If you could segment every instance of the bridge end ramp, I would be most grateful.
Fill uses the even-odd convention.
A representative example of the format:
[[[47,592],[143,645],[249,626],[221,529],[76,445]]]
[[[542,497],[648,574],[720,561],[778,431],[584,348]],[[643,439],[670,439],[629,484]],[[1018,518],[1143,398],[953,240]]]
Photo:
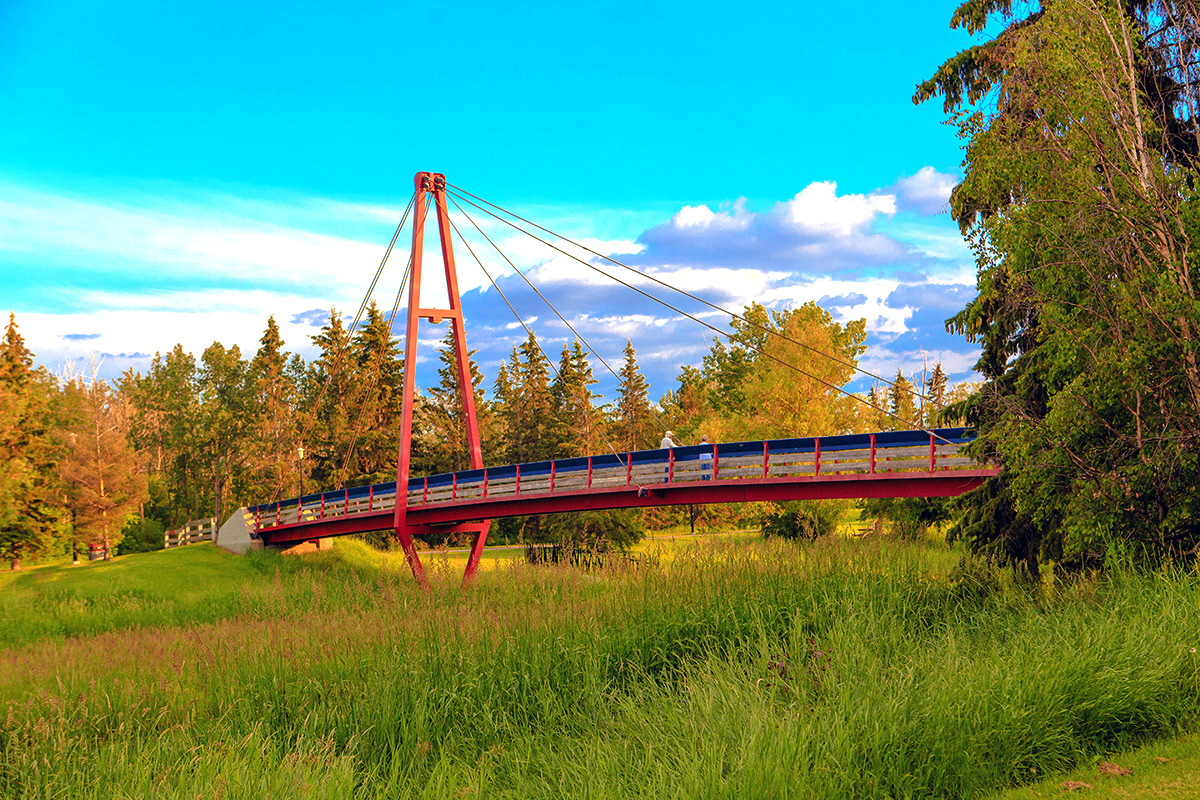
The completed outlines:
[[[232,553],[241,555],[252,549],[261,549],[263,545],[261,541],[251,535],[252,527],[252,517],[246,508],[239,508],[219,529],[213,543]]]

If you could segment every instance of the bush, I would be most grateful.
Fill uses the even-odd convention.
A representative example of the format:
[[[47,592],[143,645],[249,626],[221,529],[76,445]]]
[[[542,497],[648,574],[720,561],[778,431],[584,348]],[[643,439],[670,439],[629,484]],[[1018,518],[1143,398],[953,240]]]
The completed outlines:
[[[778,503],[765,503],[758,521],[761,532],[767,538],[800,539],[811,540],[834,533],[842,516],[849,507],[849,501],[827,500],[804,500]]]
[[[126,523],[116,552],[122,554],[139,553],[160,550],[164,548],[164,540],[165,526],[158,520],[150,518],[133,517]]]
[[[543,541],[573,545],[575,549],[593,552],[626,551],[644,537],[637,510],[624,510],[590,511],[545,515],[542,520],[541,529]]]

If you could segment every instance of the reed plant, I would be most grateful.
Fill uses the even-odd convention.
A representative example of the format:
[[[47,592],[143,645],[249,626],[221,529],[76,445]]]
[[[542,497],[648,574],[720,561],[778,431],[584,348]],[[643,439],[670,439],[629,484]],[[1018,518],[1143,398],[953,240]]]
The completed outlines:
[[[688,556],[587,571],[506,563],[464,592],[449,577],[424,594],[359,543],[294,562],[264,553],[240,613],[200,624],[151,624],[92,635],[42,639],[0,651],[0,797],[796,797],[800,798],[975,797],[1035,779],[1096,754],[1193,725],[1200,693],[1200,582],[1193,573],[1125,574],[1032,592],[976,564],[953,568],[944,551],[907,543],[821,541],[814,544],[720,542],[688,549]]]

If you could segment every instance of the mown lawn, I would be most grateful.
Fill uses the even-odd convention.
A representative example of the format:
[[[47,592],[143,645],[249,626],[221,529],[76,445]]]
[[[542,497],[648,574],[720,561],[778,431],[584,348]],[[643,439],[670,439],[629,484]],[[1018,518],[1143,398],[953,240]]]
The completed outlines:
[[[1,797],[680,797],[912,798],[985,797],[1023,784],[1062,793],[1063,770],[1095,770],[1097,758],[1174,736],[1200,721],[1200,581],[1195,574],[1125,575],[1030,593],[977,565],[955,566],[958,557],[939,544],[841,540],[805,546],[714,538],[639,567],[583,572],[505,562],[463,592],[454,574],[434,572],[433,592],[417,591],[397,555],[378,555],[356,541],[301,558],[262,553],[240,560],[200,547],[5,578],[0,588],[6,646],[0,649],[0,786]]]

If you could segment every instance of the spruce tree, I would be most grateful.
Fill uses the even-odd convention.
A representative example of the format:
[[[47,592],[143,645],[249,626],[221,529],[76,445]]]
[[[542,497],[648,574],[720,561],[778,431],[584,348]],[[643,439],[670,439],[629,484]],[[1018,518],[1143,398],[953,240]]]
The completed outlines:
[[[366,320],[354,337],[353,343],[354,359],[359,385],[355,387],[350,412],[352,459],[342,477],[347,483],[360,484],[377,482],[394,477],[397,454],[397,445],[403,410],[403,357],[399,342],[392,336],[392,325],[372,300],[367,310]]]
[[[912,383],[903,374],[899,368],[889,392],[890,411],[894,416],[891,420],[893,429],[907,429],[921,424],[918,420]]]
[[[256,497],[270,497],[286,482],[288,466],[292,460],[288,456],[295,449],[297,436],[295,412],[296,392],[288,367],[287,355],[283,350],[284,343],[274,316],[270,316],[258,350],[251,362],[250,369],[255,395],[255,423],[258,433],[253,444],[252,488]]]
[[[591,366],[579,340],[577,338],[570,348],[564,343],[557,375],[551,386],[554,429],[551,435],[554,453],[558,456],[579,456],[599,452],[603,441],[601,416],[593,401],[598,397],[590,390],[596,383]]]
[[[648,397],[648,384],[641,372],[636,360],[636,353],[629,339],[624,350],[624,362],[618,374],[619,378],[617,409],[617,435],[619,446],[627,450],[639,450],[653,446],[656,432],[652,427],[654,422],[653,413]]]
[[[459,369],[454,344],[453,329],[448,327],[439,352],[439,384],[430,390],[428,422],[434,442],[432,457],[434,461],[434,471],[453,471],[470,468],[470,455],[464,399],[459,378]],[[488,413],[488,407],[481,388],[482,376],[473,357],[476,351],[468,351],[468,366],[471,375],[473,398],[476,411],[476,423],[481,432],[486,426],[485,419]]]
[[[33,356],[26,347],[11,313],[0,351],[0,556],[9,560],[11,569],[20,569],[22,558],[36,555],[49,546],[62,511],[55,502],[53,474],[54,447],[48,431],[48,402],[52,387],[47,375],[33,369]]]

